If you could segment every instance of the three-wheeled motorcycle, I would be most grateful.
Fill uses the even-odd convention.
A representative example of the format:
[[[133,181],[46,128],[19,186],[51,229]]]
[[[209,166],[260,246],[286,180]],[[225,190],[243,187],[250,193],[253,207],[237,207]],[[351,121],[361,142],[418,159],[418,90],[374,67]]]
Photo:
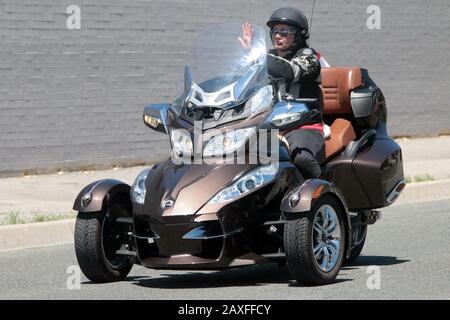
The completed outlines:
[[[293,278],[302,284],[317,285],[331,283],[336,277],[342,265],[353,261],[359,256],[366,238],[368,225],[375,223],[380,216],[379,209],[393,204],[405,186],[401,150],[398,144],[389,137],[386,129],[387,109],[382,92],[370,77],[367,70],[354,67],[322,68],[323,121],[330,130],[326,138],[326,156],[321,164],[323,174],[320,179],[304,179],[289,158],[287,142],[278,133],[308,122],[311,103],[318,103],[313,99],[299,99],[288,93],[282,80],[269,78],[267,70],[264,28],[254,26],[252,49],[243,50],[236,40],[241,31],[240,26],[208,27],[193,48],[182,78],[178,98],[172,104],[155,104],[144,107],[143,122],[153,130],[168,135],[172,151],[170,157],[141,172],[132,186],[116,180],[106,179],[91,183],[80,192],[73,207],[78,213],[75,230],[75,246],[78,263],[85,276],[94,282],[118,281],[125,278],[134,264],[156,269],[210,270],[274,262],[287,266]]]

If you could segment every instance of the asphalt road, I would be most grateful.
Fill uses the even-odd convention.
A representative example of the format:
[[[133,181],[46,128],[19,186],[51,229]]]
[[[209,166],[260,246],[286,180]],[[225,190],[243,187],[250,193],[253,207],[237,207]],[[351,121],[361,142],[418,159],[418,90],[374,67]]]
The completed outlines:
[[[66,286],[75,284],[71,266],[77,264],[73,248],[69,245],[0,253],[0,299],[198,299],[446,299],[450,299],[450,231],[450,199],[442,201],[400,205],[384,209],[382,219],[376,224],[370,227],[366,246],[360,258],[353,265],[342,268],[335,284],[319,287],[304,287],[296,285],[290,278],[287,268],[279,268],[273,264],[228,270],[220,272],[174,271],[149,270],[139,266],[135,266],[127,279],[121,283],[101,284],[92,284],[82,275],[80,288]],[[375,269],[371,266],[379,266],[379,272]]]

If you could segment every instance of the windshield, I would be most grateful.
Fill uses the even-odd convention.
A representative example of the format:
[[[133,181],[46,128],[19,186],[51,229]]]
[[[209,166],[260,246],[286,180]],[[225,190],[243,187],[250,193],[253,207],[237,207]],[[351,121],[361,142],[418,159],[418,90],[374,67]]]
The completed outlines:
[[[184,72],[180,86],[182,101],[178,101],[179,108],[186,103],[190,106],[200,107],[229,108],[241,104],[251,96],[255,91],[268,83],[266,60],[266,48],[264,27],[253,25],[252,47],[244,50],[237,39],[242,36],[242,26],[238,24],[216,24],[208,25],[205,29],[200,31],[189,54],[185,65]]]

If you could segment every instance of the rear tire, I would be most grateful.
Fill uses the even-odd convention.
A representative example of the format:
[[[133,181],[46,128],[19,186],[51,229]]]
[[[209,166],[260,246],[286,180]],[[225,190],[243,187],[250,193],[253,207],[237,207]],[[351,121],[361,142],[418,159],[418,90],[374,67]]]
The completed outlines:
[[[332,195],[324,195],[318,200],[308,213],[296,213],[288,215],[284,231],[284,245],[288,267],[291,274],[298,283],[306,285],[323,285],[332,283],[336,277],[340,269],[344,259],[345,245],[346,241],[345,236],[345,231],[344,212],[339,203]],[[323,216],[331,216],[334,218],[329,220],[330,225],[326,228],[321,229],[323,233],[317,232],[321,221],[323,221],[323,226],[327,227],[327,223]]]
[[[344,264],[349,264],[355,261],[360,255],[363,249],[367,235],[367,231],[368,227],[367,225],[362,225],[358,227],[359,229],[357,234],[356,235],[353,231],[352,238],[352,248],[350,254],[350,256],[345,260]]]
[[[107,210],[97,213],[83,213],[79,212],[76,220],[75,231],[75,247],[76,255],[80,268],[85,276],[90,280],[97,283],[111,282],[123,280],[127,276],[131,269],[133,264],[129,257],[116,255],[115,251],[121,248],[122,239],[116,237],[114,219],[125,214],[121,202],[121,198],[112,199],[111,204]],[[119,232],[123,232],[123,230],[119,228]]]

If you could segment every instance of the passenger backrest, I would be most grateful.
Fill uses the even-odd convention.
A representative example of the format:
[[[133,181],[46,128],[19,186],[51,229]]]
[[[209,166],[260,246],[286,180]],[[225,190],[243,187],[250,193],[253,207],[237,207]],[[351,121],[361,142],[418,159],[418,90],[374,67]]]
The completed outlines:
[[[352,124],[354,120],[350,96],[351,91],[363,85],[361,69],[356,67],[332,67],[328,68],[323,68],[321,72],[322,80],[321,90],[322,88],[324,111],[323,109],[324,121],[329,124],[331,130],[331,134],[329,138],[325,140],[325,158],[322,163],[328,161],[343,151],[346,145],[351,141],[356,139],[355,128]]]
[[[324,109],[324,115],[339,115],[352,114],[352,111],[350,97],[350,92],[354,89],[363,85],[363,81],[361,71],[361,69],[356,67],[331,67],[327,68],[322,68],[321,74],[322,78],[322,85],[321,85],[323,97]]]

